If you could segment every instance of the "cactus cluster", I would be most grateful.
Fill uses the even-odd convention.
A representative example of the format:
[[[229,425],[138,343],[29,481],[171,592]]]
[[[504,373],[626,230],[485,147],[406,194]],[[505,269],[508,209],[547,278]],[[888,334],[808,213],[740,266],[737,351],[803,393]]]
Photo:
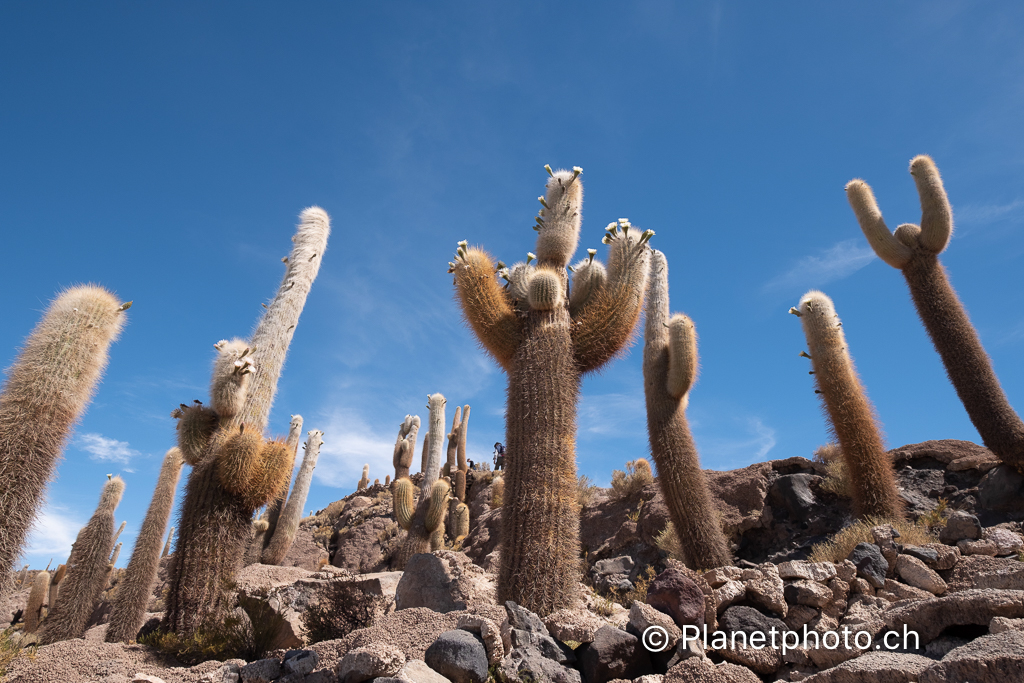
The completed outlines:
[[[123,327],[128,304],[122,304],[109,292],[97,286],[78,286],[60,293],[25,342],[17,359],[9,370],[0,395],[0,498],[3,502],[3,512],[0,516],[0,596],[8,591],[15,566],[40,503],[46,485],[51,478],[71,429],[84,411],[107,363],[108,349]]]
[[[542,615],[573,604],[579,578],[579,517],[576,499],[575,450],[576,412],[582,375],[602,367],[631,340],[639,316],[647,278],[650,231],[641,232],[624,219],[609,225],[602,241],[609,246],[608,269],[595,265],[595,251],[572,268],[573,278],[570,284],[567,267],[577,248],[580,230],[583,189],[579,170],[553,172],[548,166],[549,178],[537,223],[536,253],[509,268],[493,259],[484,251],[460,241],[451,269],[464,317],[482,345],[508,374],[506,445],[509,454],[502,522],[502,549],[498,583],[499,601],[512,600]],[[503,288],[495,273],[508,282]]]
[[[449,508],[449,535],[454,543],[460,543],[469,533],[470,514],[466,503],[466,490],[468,470],[466,451],[470,405],[456,408],[451,430],[448,435],[447,463],[445,468],[448,478],[452,482],[453,494]]]

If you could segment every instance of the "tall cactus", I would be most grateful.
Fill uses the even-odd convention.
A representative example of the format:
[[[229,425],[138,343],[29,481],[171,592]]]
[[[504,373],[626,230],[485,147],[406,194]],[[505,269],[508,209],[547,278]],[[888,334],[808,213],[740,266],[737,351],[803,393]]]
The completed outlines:
[[[109,560],[113,548],[114,512],[121,499],[125,485],[119,476],[105,482],[97,508],[87,525],[79,532],[68,562],[67,574],[61,586],[60,592],[40,630],[40,643],[49,644],[83,636],[88,620],[106,585]]]
[[[585,295],[565,297],[568,287],[567,267],[576,249],[581,221],[582,183],[576,170],[551,172],[538,221],[537,255],[509,269],[499,262],[498,271],[510,282],[504,290],[495,277],[495,263],[485,251],[460,241],[455,262],[450,264],[464,316],[482,345],[508,374],[506,425],[507,478],[502,520],[502,549],[498,585],[498,600],[512,600],[543,616],[575,602],[579,578],[579,523],[575,468],[576,411],[582,374],[601,368],[630,342],[639,316],[646,282],[650,231],[642,233],[624,219],[608,226],[603,242],[611,246],[606,278],[597,277],[593,251],[574,267],[573,290],[578,282]]]
[[[111,614],[109,626],[105,636],[106,642],[133,642],[142,625],[148,602],[158,573],[164,532],[171,514],[175,493],[183,463],[182,453],[178,447],[173,447],[166,452],[153,495],[124,574],[120,579]]]
[[[984,444],[1004,462],[1024,472],[1024,423],[1010,405],[978,336],[938,257],[948,244],[953,229],[952,212],[938,170],[930,157],[922,155],[911,160],[910,171],[916,184],[922,209],[921,225],[903,224],[892,234],[885,223],[870,186],[861,179],[852,180],[846,187],[848,200],[869,243],[880,258],[903,273],[919,316],[943,362],[947,374]]]
[[[441,453],[444,430],[446,400],[441,393],[428,396],[429,420],[430,428],[424,439],[429,442],[424,447],[424,465],[419,504],[414,505],[414,485],[407,476],[396,480],[392,491],[396,520],[407,533],[403,542],[399,545],[392,562],[396,569],[404,568],[409,559],[415,554],[443,548],[444,532],[444,515],[447,510],[450,486],[446,480],[439,478],[441,463]]]
[[[48,571],[42,571],[35,576],[24,614],[24,633],[34,633],[37,629],[43,616],[42,609],[48,605],[51,577]]]
[[[454,489],[449,509],[449,517],[451,529],[449,534],[454,542],[462,541],[469,533],[469,511],[465,501],[468,470],[466,451],[470,405],[456,408],[451,431],[448,435],[447,469]]]
[[[357,485],[357,491],[365,490],[369,484],[369,464],[364,464],[362,471],[361,477]]]
[[[686,418],[689,393],[698,371],[697,340],[693,322],[682,313],[670,316],[668,270],[667,260],[662,252],[653,249],[651,260],[651,274],[647,295],[643,368],[649,438],[658,473],[658,480],[687,564],[691,568],[704,570],[728,565],[731,559],[728,544],[720,526],[711,494],[699,461],[699,455]]]
[[[0,516],[0,596],[11,588],[10,579],[48,482],[52,476],[72,427],[84,411],[107,363],[108,348],[123,327],[128,304],[122,304],[109,292],[97,286],[78,286],[60,293],[25,342],[20,354],[8,372],[0,397],[0,499],[4,511]]]
[[[264,550],[260,561],[264,564],[277,565],[283,561],[293,542],[297,532],[322,444],[323,431],[317,430],[310,430],[306,441],[304,458],[291,493],[280,516],[276,531]]]
[[[821,397],[832,430],[838,440],[851,483],[851,491],[855,510],[861,517],[902,518],[903,504],[896,487],[892,463],[884,447],[873,409],[856,374],[838,315],[830,298],[821,292],[812,290],[803,296],[795,313],[800,317],[807,341],[818,393]]]
[[[263,517],[268,523],[268,527],[262,538],[261,552],[268,545],[276,530],[279,518],[287,498],[289,486],[285,486],[280,495],[269,503]],[[301,442],[301,432],[304,418],[300,415],[292,415],[290,425],[289,432],[286,442],[291,463],[289,470],[289,484],[290,482],[290,474],[293,469],[299,446]]]
[[[330,229],[326,212],[316,207],[303,211],[283,281],[256,328],[250,343],[220,342],[211,385],[212,407],[183,405],[175,414],[178,419],[179,446],[186,461],[193,465],[181,510],[176,548],[170,564],[166,627],[180,636],[192,634],[206,621],[219,621],[226,606],[224,587],[232,580],[244,558],[244,544],[249,540],[253,512],[279,495],[291,471],[286,443],[262,441],[281,369],[303,307],[321,263]]]

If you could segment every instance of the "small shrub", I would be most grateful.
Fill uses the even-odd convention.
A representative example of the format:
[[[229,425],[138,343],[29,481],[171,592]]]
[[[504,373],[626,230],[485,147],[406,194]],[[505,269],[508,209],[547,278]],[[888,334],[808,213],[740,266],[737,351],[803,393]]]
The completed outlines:
[[[669,558],[680,561],[684,561],[682,549],[678,536],[675,531],[673,523],[669,521],[664,528],[655,538],[655,543],[658,548],[666,553]]]
[[[590,505],[597,491],[598,487],[593,484],[591,479],[586,475],[579,475],[577,482],[577,502],[580,509],[581,510]]]
[[[829,562],[842,563],[858,543],[865,542],[874,543],[874,538],[870,531],[875,526],[890,524],[900,533],[899,543],[910,545],[921,545],[938,542],[938,538],[925,526],[914,523],[886,520],[879,518],[869,518],[858,520],[838,532],[827,540],[813,546],[808,558],[812,562]]]
[[[10,665],[21,653],[21,649],[15,637],[15,632],[13,628],[8,628],[0,632],[0,678],[6,675],[7,669]]]
[[[382,596],[369,594],[354,586],[347,580],[332,580],[322,591],[318,601],[310,605],[302,615],[302,621],[310,643],[341,638],[355,630],[369,626],[378,618],[384,614],[388,606],[388,600]]]
[[[633,588],[624,595],[622,603],[627,608],[631,607],[635,602],[640,603],[646,603],[648,590],[651,583],[656,576],[656,572],[652,566],[648,565],[642,573],[639,573]]]
[[[851,498],[851,484],[845,463],[842,458],[842,453],[838,443],[829,443],[816,449],[813,457],[814,461],[824,464],[826,469],[826,474],[820,486],[822,490],[841,497]]]
[[[627,520],[636,523],[638,522],[644,503],[645,502],[641,500],[636,509],[626,514]]]
[[[650,465],[646,459],[641,458],[626,463],[626,471],[614,470],[612,476],[611,484],[613,497],[618,500],[631,500],[638,496],[645,486],[652,483],[654,479]]]
[[[925,515],[918,517],[917,524],[928,529],[929,532],[935,534],[946,525],[947,521],[946,517],[949,506],[947,499],[940,497],[935,508]]]

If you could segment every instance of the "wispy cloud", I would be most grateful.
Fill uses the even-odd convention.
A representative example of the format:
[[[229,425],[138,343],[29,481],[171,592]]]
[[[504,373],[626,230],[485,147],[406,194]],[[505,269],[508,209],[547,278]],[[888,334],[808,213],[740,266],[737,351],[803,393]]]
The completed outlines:
[[[393,474],[392,457],[395,437],[378,431],[359,415],[352,410],[338,410],[323,420],[324,441],[315,473],[316,479],[324,485],[354,490],[364,464],[370,464],[370,477],[383,479],[388,474]],[[397,421],[394,430],[397,435]]]
[[[752,416],[743,418],[737,416],[732,419],[728,425],[717,424],[711,433],[699,427],[697,422],[694,423],[695,438],[701,454],[702,465],[706,468],[715,469],[729,469],[746,466],[756,462],[765,461],[769,453],[776,444],[775,429],[765,424],[760,418]]]
[[[85,522],[72,514],[65,508],[48,502],[36,519],[28,539],[26,555],[54,555],[60,562],[68,555],[80,529],[84,526]]]
[[[583,394],[578,411],[578,428],[581,434],[599,435],[618,435],[646,424],[646,415],[643,394],[636,395],[613,393],[593,395]]]
[[[963,236],[985,226],[1004,221],[1018,222],[1024,218],[1024,200],[1018,199],[1002,204],[970,204],[954,207],[954,218],[957,229],[954,233],[954,237]]]
[[[816,254],[803,257],[787,271],[769,280],[762,288],[762,293],[774,294],[798,290],[802,292],[846,277],[867,265],[875,256],[873,250],[861,239],[853,238],[839,242],[831,247]]]
[[[112,462],[127,465],[133,457],[140,455],[139,451],[130,448],[128,443],[105,437],[96,433],[87,433],[81,435],[77,440],[78,446],[90,454],[90,459],[100,462]]]

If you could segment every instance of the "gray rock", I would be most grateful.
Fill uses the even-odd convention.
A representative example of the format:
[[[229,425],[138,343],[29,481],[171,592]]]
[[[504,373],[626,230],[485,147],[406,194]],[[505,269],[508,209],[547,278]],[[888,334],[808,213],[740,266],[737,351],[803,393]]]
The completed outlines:
[[[465,554],[448,551],[439,551],[414,555],[409,561],[396,589],[395,602],[397,610],[418,607],[425,607],[441,613],[467,609],[475,605],[487,603],[493,604],[494,590],[491,580],[481,568],[476,566]]]
[[[614,558],[611,558],[597,561],[592,568],[592,572],[600,575],[629,574],[634,567],[634,560],[629,555],[625,555]]]
[[[902,546],[902,553],[923,561],[930,566],[934,566],[938,561],[939,557],[937,551],[931,548],[910,545]]]
[[[538,615],[512,601],[506,601],[504,605],[506,612],[510,628],[527,631],[539,634],[547,634],[547,629]]]
[[[857,575],[866,580],[875,588],[882,588],[885,584],[885,579],[888,568],[888,563],[879,547],[873,543],[861,542],[854,549],[847,558],[857,567]]]
[[[1024,487],[1024,477],[1007,465],[999,465],[988,472],[980,481],[978,487],[978,501],[981,507],[991,510],[1001,510],[1011,508],[1019,503]]]
[[[793,519],[802,519],[807,517],[814,509],[817,504],[816,499],[810,487],[810,482],[822,479],[815,475],[801,473],[781,476],[773,483],[768,495],[768,501],[774,509],[785,509]]]
[[[947,591],[947,584],[935,571],[927,567],[923,561],[909,555],[900,555],[897,559],[895,568],[896,572],[905,582],[911,586],[925,590],[939,596]]]
[[[983,539],[993,542],[996,546],[996,556],[1010,556],[1015,555],[1024,549],[1024,540],[1019,534],[1004,528],[993,527],[985,530],[983,533]]]
[[[312,672],[319,665],[319,656],[314,650],[291,650],[285,653],[283,664],[284,671],[290,674],[304,675]]]
[[[1000,683],[1012,681],[1024,681],[1024,633],[1017,631],[1008,631],[998,634],[982,636],[963,646],[950,651],[940,662],[925,670],[919,678],[920,683],[960,683],[967,681],[974,683]]]
[[[543,656],[538,649],[532,646],[525,646],[514,651],[503,660],[499,668],[499,676],[506,683],[536,683],[540,682],[563,683],[582,683],[580,672],[574,669],[563,666]]]
[[[488,658],[484,644],[478,637],[467,631],[458,629],[441,633],[426,652],[424,659],[429,667],[455,683],[486,683],[488,676]]]
[[[429,667],[423,660],[408,660],[400,671],[396,674],[395,679],[403,683],[450,683],[449,679],[443,676]]]
[[[799,580],[785,586],[784,591],[785,599],[789,604],[802,605],[819,608],[827,604],[832,598],[832,591],[827,587],[813,581],[805,580]]]
[[[633,679],[643,675],[654,673],[649,654],[637,637],[611,626],[604,626],[596,632],[594,642],[581,647],[579,657],[580,665],[585,683],[606,683],[614,679]]]
[[[982,532],[981,524],[976,516],[962,510],[958,510],[950,514],[945,525],[940,531],[939,537],[942,542],[952,545],[963,539],[972,540],[981,538]]]
[[[837,666],[803,679],[804,683],[909,683],[916,682],[921,672],[934,664],[934,660],[916,654],[883,652],[870,652],[842,663]]]
[[[545,633],[536,633],[519,629],[510,629],[510,641],[513,649],[526,646],[533,646],[539,650],[543,656],[561,664],[575,663],[576,659],[574,652],[569,648],[559,643]]]
[[[244,683],[270,683],[280,676],[282,672],[282,667],[280,662],[275,658],[269,658],[252,662],[242,667],[239,671],[240,680]]]
[[[376,643],[369,646],[349,650],[339,662],[337,666],[337,676],[339,683],[360,683],[379,677],[390,677],[395,675],[402,667],[405,662],[405,655],[401,650],[381,643]]]

